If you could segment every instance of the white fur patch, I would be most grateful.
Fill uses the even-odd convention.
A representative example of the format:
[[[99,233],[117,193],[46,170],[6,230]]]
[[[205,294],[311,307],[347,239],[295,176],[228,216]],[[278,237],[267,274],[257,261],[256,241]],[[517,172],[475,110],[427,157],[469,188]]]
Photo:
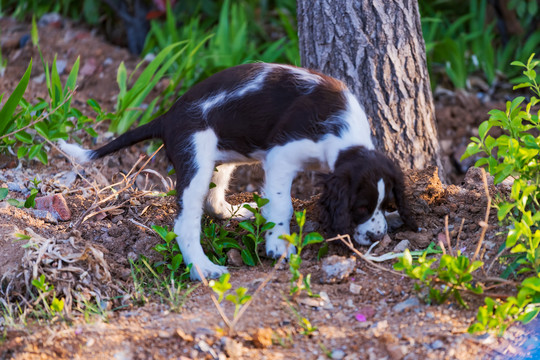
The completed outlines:
[[[383,179],[380,179],[377,184],[378,196],[377,204],[371,218],[356,227],[354,235],[355,241],[362,245],[369,245],[372,243],[371,236],[383,237],[387,230],[387,223],[383,212],[381,208],[382,201],[384,200],[385,194],[385,184]]]
[[[59,140],[58,143],[59,147],[68,155],[74,158],[76,162],[82,164],[90,161],[91,159],[90,155],[92,154],[92,150],[86,150],[77,145],[73,144],[68,144],[63,140]]]
[[[255,78],[247,82],[242,86],[235,89],[231,91],[222,91],[207,98],[198,103],[198,107],[199,107],[204,117],[206,117],[211,110],[217,107],[221,106],[227,102],[233,100],[240,98],[251,92],[255,92],[261,89],[268,73],[267,68],[258,74]]]

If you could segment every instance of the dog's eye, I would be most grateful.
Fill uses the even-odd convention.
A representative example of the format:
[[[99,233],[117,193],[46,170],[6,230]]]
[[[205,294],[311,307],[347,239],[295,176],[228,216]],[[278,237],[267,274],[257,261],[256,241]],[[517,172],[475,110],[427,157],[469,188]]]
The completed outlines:
[[[358,213],[363,215],[366,214],[367,214],[368,210],[366,207],[361,207],[357,208]]]

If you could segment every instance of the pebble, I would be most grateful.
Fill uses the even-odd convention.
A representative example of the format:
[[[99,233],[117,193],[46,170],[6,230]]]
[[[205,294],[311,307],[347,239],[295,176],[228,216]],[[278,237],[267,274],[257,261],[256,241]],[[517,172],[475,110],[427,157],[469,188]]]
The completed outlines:
[[[65,187],[67,188],[71,188],[77,177],[77,174],[73,171],[68,171],[63,173],[55,179],[59,186]]]
[[[344,358],[345,357],[345,353],[344,351],[340,349],[335,349],[337,350],[333,350],[331,354],[331,359],[337,359],[339,360]]]
[[[253,342],[256,347],[261,348],[266,348],[272,345],[272,333],[273,333],[272,329],[268,328],[258,328],[253,336]]]
[[[348,278],[352,272],[355,268],[356,264],[356,259],[353,257],[346,257],[334,255],[323,259],[322,270],[322,276],[320,280],[321,283],[328,283],[328,284],[340,282]]]
[[[413,296],[404,301],[397,304],[392,308],[393,311],[398,313],[402,312],[407,309],[419,306],[420,304],[418,298]]]
[[[360,294],[361,290],[362,290],[362,286],[354,283],[350,283],[349,290],[351,293],[356,295]]]
[[[410,247],[410,243],[409,240],[405,239],[401,241],[394,247],[393,252],[395,253],[399,253],[403,252]]]
[[[43,220],[46,222],[53,224],[58,224],[58,220],[56,217],[55,218],[51,212],[44,210],[40,210],[32,209],[32,214],[33,212],[34,216]]]
[[[8,182],[7,185],[9,191],[19,192],[20,193],[25,194],[25,195],[30,193],[30,192],[27,188],[23,187],[18,183],[12,182]]]
[[[440,340],[437,340],[430,344],[430,348],[434,350],[440,349],[444,347],[444,343]]]
[[[223,337],[221,340],[222,345],[225,352],[228,356],[229,358],[234,359],[238,359],[242,357],[242,351],[243,347],[242,344],[234,340],[229,337]]]
[[[239,267],[243,266],[243,259],[242,259],[240,251],[237,249],[232,249],[227,252],[228,265],[229,264],[232,266]]]

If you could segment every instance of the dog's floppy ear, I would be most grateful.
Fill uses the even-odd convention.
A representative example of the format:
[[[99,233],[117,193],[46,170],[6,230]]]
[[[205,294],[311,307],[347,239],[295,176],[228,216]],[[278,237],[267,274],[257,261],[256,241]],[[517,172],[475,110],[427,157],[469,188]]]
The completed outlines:
[[[385,176],[391,182],[392,186],[391,194],[401,218],[406,226],[412,230],[417,231],[418,229],[418,225],[413,217],[405,197],[405,193],[404,176],[400,168],[391,160],[385,156],[379,154],[379,164],[383,165]]]
[[[350,197],[356,195],[351,193],[350,189],[351,185],[351,179],[348,173],[342,173],[323,175],[322,181],[323,189],[322,194],[319,200],[320,214],[320,222],[323,228],[327,232],[327,236],[334,236],[340,234],[346,234],[351,231],[352,222],[351,213],[349,207],[350,201],[354,201]]]

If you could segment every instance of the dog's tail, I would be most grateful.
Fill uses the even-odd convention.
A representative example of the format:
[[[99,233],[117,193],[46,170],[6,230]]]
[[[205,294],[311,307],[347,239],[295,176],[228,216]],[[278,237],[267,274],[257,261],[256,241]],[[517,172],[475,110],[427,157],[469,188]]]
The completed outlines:
[[[145,140],[157,138],[162,138],[161,125],[162,117],[160,116],[149,123],[138,127],[125,133],[114,140],[95,150],[86,150],[75,144],[69,144],[62,140],[61,139],[58,143],[61,149],[70,156],[74,157],[77,162],[82,163],[88,162],[92,160],[100,158],[124,148]]]

